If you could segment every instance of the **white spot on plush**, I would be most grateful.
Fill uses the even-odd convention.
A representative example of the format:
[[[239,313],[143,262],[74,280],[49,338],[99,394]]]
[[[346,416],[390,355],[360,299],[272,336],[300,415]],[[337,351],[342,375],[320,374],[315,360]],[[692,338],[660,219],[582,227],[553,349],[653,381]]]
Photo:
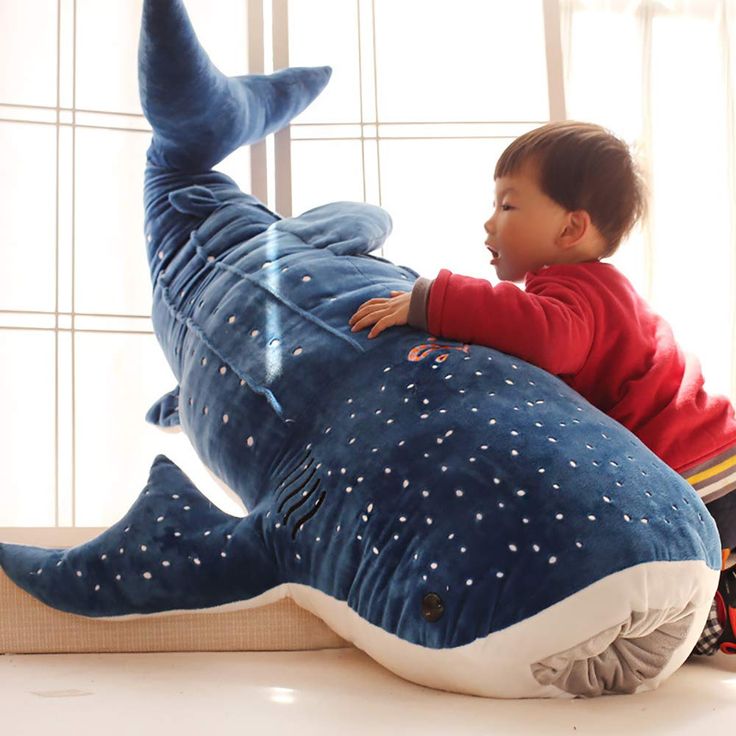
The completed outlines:
[[[407,518],[405,516],[402,516],[398,518],[401,523],[405,523],[407,520]]]
[[[557,561],[557,560],[556,556],[551,556],[548,561],[550,565],[551,564],[555,564]]]
[[[526,495],[526,491],[522,489],[520,489],[516,491],[516,495],[522,497]]]
[[[205,357],[204,356],[201,360],[201,364],[202,366],[206,366],[207,364],[207,358]]]
[[[307,282],[311,281],[311,276],[307,275],[305,275],[302,279],[303,282]]]
[[[426,519],[426,523],[429,525],[430,525],[434,522],[433,521],[431,517],[427,517]]]
[[[100,590],[100,586],[101,585],[97,584],[94,589],[95,591],[99,591]]]
[[[143,577],[146,579],[152,579],[152,575],[149,571],[143,573]]]
[[[121,575],[119,574],[118,573],[115,577],[116,580],[120,581],[121,579]]]
[[[372,550],[375,555],[377,555],[379,554],[379,550],[375,547],[373,547]]]
[[[187,505],[186,504],[183,508],[183,510],[188,511],[192,508],[191,507]]]
[[[175,537],[179,537],[181,536],[181,532],[177,532],[179,531],[175,532],[174,531],[174,535]]]
[[[293,352],[292,354],[295,356],[298,356],[302,354],[303,353],[303,349],[301,347],[297,347]]]
[[[119,554],[124,554],[124,548],[120,548],[119,550]]]
[[[508,547],[510,551],[515,552],[518,550],[517,546],[514,544],[509,544]]]
[[[460,549],[461,553],[466,553],[467,549],[466,547],[461,547]]]
[[[229,416],[228,414],[224,414],[222,418],[223,423],[227,424],[229,421]]]
[[[495,418],[494,418],[489,421],[489,425],[495,425],[497,423]]]
[[[428,498],[430,494],[428,490],[423,490],[422,492],[422,496],[426,498],[427,496]]]
[[[145,545],[140,545],[141,552],[142,551],[147,551],[147,546]]]
[[[595,521],[596,519],[595,515],[591,514],[590,514],[586,517],[591,521]]]
[[[481,513],[476,513],[475,518],[479,521],[483,519],[483,514]]]
[[[402,484],[403,488],[406,489],[410,484],[411,483],[407,480],[404,480]]]
[[[499,571],[496,573],[496,577],[499,578],[499,579],[504,577],[504,573],[500,571]]]
[[[104,555],[101,555],[100,559],[102,560],[106,560],[107,558],[107,554],[102,554]]]
[[[160,564],[165,567],[169,567],[171,563],[169,561],[165,560]]]
[[[273,338],[269,343],[269,347],[277,347],[279,346],[281,341],[277,338]]]
[[[249,447],[253,447],[254,443],[254,439],[253,436],[249,436],[246,442]]]
[[[349,486],[345,488],[346,493],[351,493],[353,489],[352,486]]]
[[[565,516],[561,513],[557,513],[555,517],[558,520],[562,520],[564,517]]]
[[[193,563],[197,565],[201,565],[201,561],[197,557],[193,558]]]
[[[77,578],[78,577],[82,577],[82,572],[80,571],[76,571]]]
[[[260,334],[259,331],[260,330],[255,329],[250,332],[252,337],[256,337]]]
[[[464,491],[460,489],[456,489],[455,494],[457,497],[461,497],[464,495]]]
[[[574,468],[578,467],[577,463],[573,460],[570,460],[569,465]]]
[[[236,317],[234,315],[230,315],[228,319],[228,323],[232,324],[236,321]]]
[[[518,456],[519,454],[520,453],[516,450],[514,448],[511,452],[511,455],[514,456]]]
[[[221,375],[225,375],[227,373],[227,369],[225,366],[221,366],[223,367],[220,367],[219,372]]]
[[[466,581],[466,585],[468,586],[472,586],[473,584],[473,580],[471,579],[467,579]]]
[[[384,470],[385,474],[390,474],[392,472],[391,469],[392,468],[386,467]]]
[[[539,552],[540,550],[540,549],[539,545],[535,544],[533,544],[532,547],[535,552]]]
[[[438,564],[436,562],[432,562],[430,565],[431,569],[435,570],[438,568]]]

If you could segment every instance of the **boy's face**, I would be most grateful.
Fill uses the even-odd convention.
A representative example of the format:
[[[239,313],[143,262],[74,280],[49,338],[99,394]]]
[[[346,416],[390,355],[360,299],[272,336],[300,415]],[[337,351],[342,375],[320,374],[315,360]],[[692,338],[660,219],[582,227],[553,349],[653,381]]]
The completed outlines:
[[[556,244],[558,235],[565,229],[566,211],[539,189],[533,167],[528,165],[512,176],[501,177],[495,180],[495,197],[493,214],[484,226],[487,234],[486,245],[493,257],[491,264],[495,266],[498,278],[503,281],[521,282],[527,273],[560,261],[563,253]]]

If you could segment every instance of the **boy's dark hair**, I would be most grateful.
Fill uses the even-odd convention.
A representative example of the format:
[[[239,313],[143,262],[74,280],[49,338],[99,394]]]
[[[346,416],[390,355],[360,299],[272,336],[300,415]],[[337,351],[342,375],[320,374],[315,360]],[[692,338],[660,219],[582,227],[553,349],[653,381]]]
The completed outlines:
[[[626,143],[601,126],[577,121],[567,120],[547,124],[527,132],[514,140],[502,153],[496,164],[494,178],[515,174],[528,163],[536,169],[538,185],[545,194],[567,210],[585,210],[606,241],[606,248],[601,257],[611,256],[640,219],[646,219],[648,212],[648,189],[645,176]]]

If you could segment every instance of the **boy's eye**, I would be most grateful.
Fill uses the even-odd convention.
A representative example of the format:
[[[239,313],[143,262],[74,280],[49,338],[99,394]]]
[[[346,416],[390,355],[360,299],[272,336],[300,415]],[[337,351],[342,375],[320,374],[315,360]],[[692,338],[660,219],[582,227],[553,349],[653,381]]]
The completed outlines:
[[[507,211],[506,208],[511,209],[513,208],[509,205],[503,204],[501,207],[503,211]]]

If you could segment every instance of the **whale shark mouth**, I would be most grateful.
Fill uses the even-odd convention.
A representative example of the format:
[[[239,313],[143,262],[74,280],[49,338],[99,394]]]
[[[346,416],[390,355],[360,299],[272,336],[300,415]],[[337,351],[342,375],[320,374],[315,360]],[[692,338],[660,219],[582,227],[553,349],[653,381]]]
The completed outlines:
[[[302,515],[296,514],[320,490],[321,478],[317,474],[318,466],[314,466],[314,459],[310,448],[295,468],[288,472],[283,481],[279,485],[276,493],[277,515],[284,514],[280,521],[288,530],[290,520],[294,514],[293,526],[291,530],[292,541],[310,519],[314,517],[321,507],[326,496],[326,491],[322,490],[314,504],[307,513]]]

